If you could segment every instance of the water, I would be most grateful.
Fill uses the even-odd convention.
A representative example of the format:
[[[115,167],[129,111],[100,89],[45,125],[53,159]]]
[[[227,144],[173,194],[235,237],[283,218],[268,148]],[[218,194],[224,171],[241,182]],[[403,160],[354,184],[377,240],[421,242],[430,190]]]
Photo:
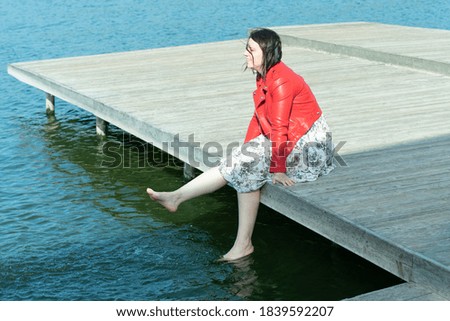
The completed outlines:
[[[13,62],[153,48],[232,39],[245,38],[247,29],[256,26],[272,26],[349,21],[372,21],[435,28],[450,29],[449,13],[450,1],[282,1],[164,1],[125,0],[121,1],[74,1],[0,0],[0,102],[1,112],[0,133],[0,300],[336,300],[396,284],[399,280],[286,218],[262,206],[254,234],[255,254],[241,264],[219,264],[214,261],[232,245],[236,228],[236,202],[234,192],[228,188],[184,204],[177,214],[169,214],[148,200],[144,190],[149,183],[157,189],[172,189],[184,183],[179,162],[158,153],[151,157],[142,150],[142,143],[113,127],[106,141],[121,144],[129,166],[119,168],[100,166],[105,160],[101,147],[105,142],[95,136],[95,119],[80,109],[57,99],[57,119],[45,117],[43,93],[6,75],[6,65]],[[139,160],[159,157],[163,160],[139,169]],[[165,161],[171,166],[159,166]]]

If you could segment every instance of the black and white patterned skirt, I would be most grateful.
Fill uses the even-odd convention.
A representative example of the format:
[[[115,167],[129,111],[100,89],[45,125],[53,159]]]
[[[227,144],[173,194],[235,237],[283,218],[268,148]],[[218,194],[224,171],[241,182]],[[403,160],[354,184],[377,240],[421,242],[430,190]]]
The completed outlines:
[[[254,191],[259,189],[267,182],[272,181],[272,173],[270,173],[271,153],[271,143],[264,135],[260,135],[239,147],[234,148],[229,156],[222,159],[219,165],[219,170],[226,181],[234,188],[241,193]],[[313,125],[307,133],[298,141],[286,160],[286,175],[296,182],[301,182],[314,181],[320,176],[329,174],[335,167],[333,163],[333,158],[334,146],[332,142],[330,130],[323,115]]]

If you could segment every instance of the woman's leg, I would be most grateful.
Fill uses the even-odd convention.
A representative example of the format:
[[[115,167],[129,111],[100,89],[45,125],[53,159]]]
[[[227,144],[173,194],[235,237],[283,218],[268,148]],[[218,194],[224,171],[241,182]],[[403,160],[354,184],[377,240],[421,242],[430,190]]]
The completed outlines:
[[[171,212],[175,212],[180,204],[185,201],[199,196],[213,192],[226,185],[227,181],[223,177],[218,168],[219,167],[214,167],[198,176],[197,177],[173,192],[157,192],[147,187],[147,192],[152,199],[158,202]]]
[[[239,212],[238,217],[238,230],[235,242],[233,246],[228,253],[223,256],[223,260],[236,260],[252,253],[254,249],[251,240],[260,202],[260,189],[255,191],[246,193],[238,193],[238,208]]]

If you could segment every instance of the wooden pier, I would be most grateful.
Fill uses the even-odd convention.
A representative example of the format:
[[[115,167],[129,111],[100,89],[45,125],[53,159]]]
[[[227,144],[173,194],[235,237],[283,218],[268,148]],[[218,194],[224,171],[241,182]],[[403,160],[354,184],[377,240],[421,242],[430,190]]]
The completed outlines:
[[[338,163],[337,169],[325,178],[288,188],[268,184],[263,189],[261,202],[403,279],[405,284],[354,298],[358,300],[450,300],[450,54],[450,31],[360,22],[275,28],[284,40],[283,60],[306,79],[316,96],[333,131]],[[254,89],[254,76],[249,72],[242,72],[244,44],[241,40],[230,41],[101,55],[17,63],[8,66],[8,72],[14,77],[47,93],[47,110],[53,113],[55,96],[91,112],[97,117],[98,130],[102,135],[108,122],[176,156],[185,162],[205,171],[231,145],[242,142],[253,108],[251,93]],[[171,143],[177,138],[188,147],[183,148]],[[200,146],[194,149],[193,142],[199,142]]]

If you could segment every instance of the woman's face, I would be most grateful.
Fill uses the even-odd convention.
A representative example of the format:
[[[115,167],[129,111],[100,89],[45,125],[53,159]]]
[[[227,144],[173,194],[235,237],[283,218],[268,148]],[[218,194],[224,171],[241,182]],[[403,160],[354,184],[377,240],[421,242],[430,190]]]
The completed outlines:
[[[261,73],[263,62],[263,52],[258,43],[254,41],[251,37],[248,41],[244,55],[245,55],[247,62],[247,67],[260,73]]]

